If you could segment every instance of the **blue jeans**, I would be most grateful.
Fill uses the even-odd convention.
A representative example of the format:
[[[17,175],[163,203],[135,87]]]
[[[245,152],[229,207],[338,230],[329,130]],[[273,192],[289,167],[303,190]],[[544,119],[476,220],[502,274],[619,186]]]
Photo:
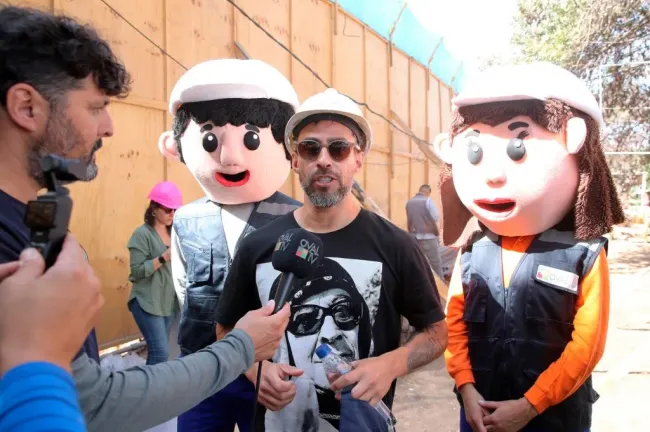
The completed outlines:
[[[461,408],[460,415],[460,432],[473,432],[472,428],[468,423],[466,419],[464,410],[465,409]],[[533,428],[526,426],[520,432],[554,432],[552,431],[546,431],[541,429]],[[590,432],[590,429],[587,429],[583,432]]]
[[[341,396],[340,421],[339,428],[339,432],[388,432],[389,428],[387,424],[387,420],[382,417],[375,408],[365,401],[353,398],[351,394],[351,388],[342,391]]]
[[[252,432],[252,423],[255,395],[254,386],[244,375],[240,375],[237,379],[218,392],[179,416],[177,420],[177,432],[233,432],[236,424],[240,432]]]
[[[144,338],[147,345],[148,353],[146,364],[151,365],[168,361],[170,348],[169,341],[171,326],[173,320],[173,316],[161,316],[153,315],[143,310],[140,306],[136,298],[134,298],[128,304],[129,309],[133,315],[136,322]]]

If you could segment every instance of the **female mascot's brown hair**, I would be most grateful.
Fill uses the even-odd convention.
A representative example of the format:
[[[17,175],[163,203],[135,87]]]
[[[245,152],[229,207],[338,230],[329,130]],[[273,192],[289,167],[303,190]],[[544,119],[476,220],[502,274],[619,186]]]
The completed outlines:
[[[579,165],[579,182],[575,206],[556,227],[562,230],[572,230],[577,239],[584,240],[591,239],[609,232],[612,226],[624,221],[624,214],[603,152],[597,122],[582,111],[575,109],[556,99],[546,101],[526,100],[507,102],[497,102],[461,107],[453,113],[450,136],[450,141],[464,129],[475,123],[481,123],[493,126],[503,123],[517,116],[524,115],[529,117],[537,124],[554,133],[565,131],[568,120],[574,117],[579,117],[585,120],[587,128],[585,143],[577,154]],[[469,236],[463,234],[470,220],[473,216],[460,200],[453,184],[451,165],[445,164],[440,174],[440,186],[439,190],[442,207],[441,236],[445,245],[462,245]]]

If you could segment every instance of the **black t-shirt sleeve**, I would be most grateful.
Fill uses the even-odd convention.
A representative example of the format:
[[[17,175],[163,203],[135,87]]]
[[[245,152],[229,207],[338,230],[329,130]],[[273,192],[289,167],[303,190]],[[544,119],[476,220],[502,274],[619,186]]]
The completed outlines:
[[[234,327],[238,320],[244,316],[247,312],[260,308],[261,304],[258,295],[255,277],[255,258],[250,252],[249,242],[244,240],[241,244],[239,249],[235,255],[228,273],[216,312],[216,322],[226,327]]]
[[[401,306],[399,313],[409,321],[410,325],[419,330],[446,318],[432,271],[427,259],[416,241],[407,234],[399,238],[397,242],[400,247],[397,248],[401,286],[399,291],[402,297],[399,302]]]

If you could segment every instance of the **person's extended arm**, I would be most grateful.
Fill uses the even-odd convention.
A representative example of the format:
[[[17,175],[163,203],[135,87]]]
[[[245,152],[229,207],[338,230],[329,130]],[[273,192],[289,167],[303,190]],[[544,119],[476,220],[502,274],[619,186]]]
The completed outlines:
[[[72,378],[66,370],[54,364],[46,362],[29,362],[10,369],[0,380],[0,431],[27,432],[51,431],[55,429],[60,432],[85,432],[86,428],[77,399],[77,395]]]
[[[223,339],[194,354],[175,360],[151,366],[139,366],[125,371],[113,372],[103,369],[95,362],[83,355],[72,363],[72,369],[79,396],[80,404],[86,418],[89,432],[102,431],[140,432],[171,419],[186,411],[232,382],[253,364],[255,354],[252,340],[243,330],[235,329]]]
[[[580,288],[576,306],[577,310],[574,320],[574,329],[571,340],[567,345],[559,359],[552,363],[538,378],[533,386],[525,395],[526,399],[531,403],[538,413],[542,413],[549,407],[560,403],[576,391],[588,378],[601,358],[605,348],[608,327],[609,307],[609,275],[607,259],[603,248],[593,266],[582,282]]]
[[[446,323],[443,319],[428,326],[421,330],[417,330],[408,342],[403,346],[387,354],[390,358],[395,368],[395,376],[398,378],[406,375],[412,372],[418,368],[431,362],[443,354],[447,346],[447,327]]]

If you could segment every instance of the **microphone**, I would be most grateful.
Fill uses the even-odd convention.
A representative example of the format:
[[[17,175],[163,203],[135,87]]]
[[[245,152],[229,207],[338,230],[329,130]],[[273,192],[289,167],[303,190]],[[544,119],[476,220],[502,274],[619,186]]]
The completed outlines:
[[[323,245],[321,240],[315,235],[301,228],[286,230],[279,238],[275,246],[272,256],[272,262],[273,268],[281,272],[274,298],[275,304],[273,314],[277,313],[285,304],[291,292],[292,287],[296,279],[303,279],[313,274],[320,264],[323,253]],[[252,424],[255,430],[258,416],[258,402],[263,363],[261,360],[258,366]]]
[[[280,310],[285,304],[290,294],[291,290],[296,278],[303,279],[313,274],[320,264],[323,253],[323,245],[321,240],[315,235],[301,228],[289,230],[282,234],[277,241],[272,257],[272,264],[275,269],[282,272],[277,288],[274,300],[275,302],[274,314]]]

